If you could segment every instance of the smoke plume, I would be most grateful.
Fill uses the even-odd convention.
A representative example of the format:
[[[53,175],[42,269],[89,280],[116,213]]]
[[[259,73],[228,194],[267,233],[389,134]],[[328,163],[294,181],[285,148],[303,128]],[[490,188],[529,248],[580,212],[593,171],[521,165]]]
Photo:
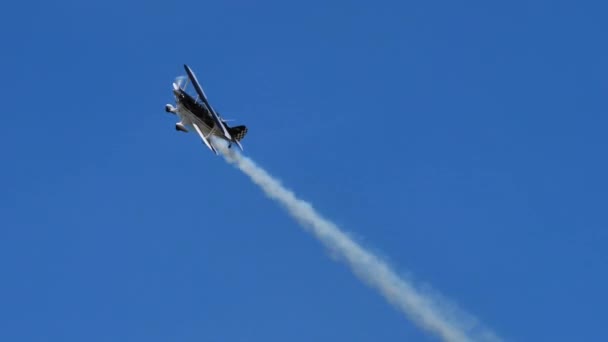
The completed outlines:
[[[300,199],[291,191],[282,186],[280,182],[250,159],[233,150],[228,150],[225,145],[216,143],[226,161],[232,164],[244,173],[270,197],[283,206],[294,219],[328,248],[347,263],[355,274],[363,281],[377,290],[386,300],[397,308],[418,326],[440,338],[444,341],[454,342],[473,341],[501,341],[496,335],[480,326],[471,316],[459,310],[446,300],[416,288],[412,282],[405,278],[400,276],[383,260],[353,240],[335,224],[317,213],[310,203]]]

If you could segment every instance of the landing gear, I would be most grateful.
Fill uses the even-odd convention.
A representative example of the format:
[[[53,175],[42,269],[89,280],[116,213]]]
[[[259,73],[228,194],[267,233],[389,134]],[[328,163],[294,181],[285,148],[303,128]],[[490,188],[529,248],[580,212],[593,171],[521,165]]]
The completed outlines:
[[[168,114],[169,113],[175,114],[176,110],[177,109],[170,104],[166,104],[165,106],[165,110]]]
[[[177,123],[175,126],[176,131],[181,131],[187,133],[188,131],[182,123]]]

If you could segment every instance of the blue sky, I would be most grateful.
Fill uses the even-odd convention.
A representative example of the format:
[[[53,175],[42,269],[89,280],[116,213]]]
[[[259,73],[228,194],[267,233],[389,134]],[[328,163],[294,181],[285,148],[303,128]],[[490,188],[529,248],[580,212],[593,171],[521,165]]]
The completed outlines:
[[[343,1],[175,2],[111,1],[95,4],[33,1],[7,3],[0,31],[4,48],[1,57],[3,117],[0,180],[0,341],[434,341],[350,273],[244,176],[208,151],[195,135],[174,131],[175,118],[163,112],[164,104],[172,102],[171,83],[187,62],[196,72],[216,110],[250,128],[244,143],[245,153],[400,271],[430,285],[509,341],[598,341],[606,339],[604,307],[608,305],[606,206],[608,192],[606,150],[608,72],[605,16],[608,6],[601,2],[517,1],[501,4],[476,1],[459,2]]]

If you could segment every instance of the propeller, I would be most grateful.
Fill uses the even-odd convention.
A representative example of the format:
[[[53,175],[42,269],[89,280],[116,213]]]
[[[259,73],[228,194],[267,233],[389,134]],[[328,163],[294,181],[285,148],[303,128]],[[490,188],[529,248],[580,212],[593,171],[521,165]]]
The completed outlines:
[[[187,81],[187,77],[185,76],[180,76],[176,77],[174,82],[176,83],[179,88],[182,88],[182,85]]]

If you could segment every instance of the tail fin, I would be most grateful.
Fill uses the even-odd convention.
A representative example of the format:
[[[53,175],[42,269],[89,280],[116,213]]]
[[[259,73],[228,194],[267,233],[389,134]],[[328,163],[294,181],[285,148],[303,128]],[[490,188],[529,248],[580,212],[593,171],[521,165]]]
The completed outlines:
[[[239,125],[241,126],[229,127],[228,130],[230,134],[235,140],[239,141],[243,139],[246,134],[248,130],[246,126],[244,125]]]

